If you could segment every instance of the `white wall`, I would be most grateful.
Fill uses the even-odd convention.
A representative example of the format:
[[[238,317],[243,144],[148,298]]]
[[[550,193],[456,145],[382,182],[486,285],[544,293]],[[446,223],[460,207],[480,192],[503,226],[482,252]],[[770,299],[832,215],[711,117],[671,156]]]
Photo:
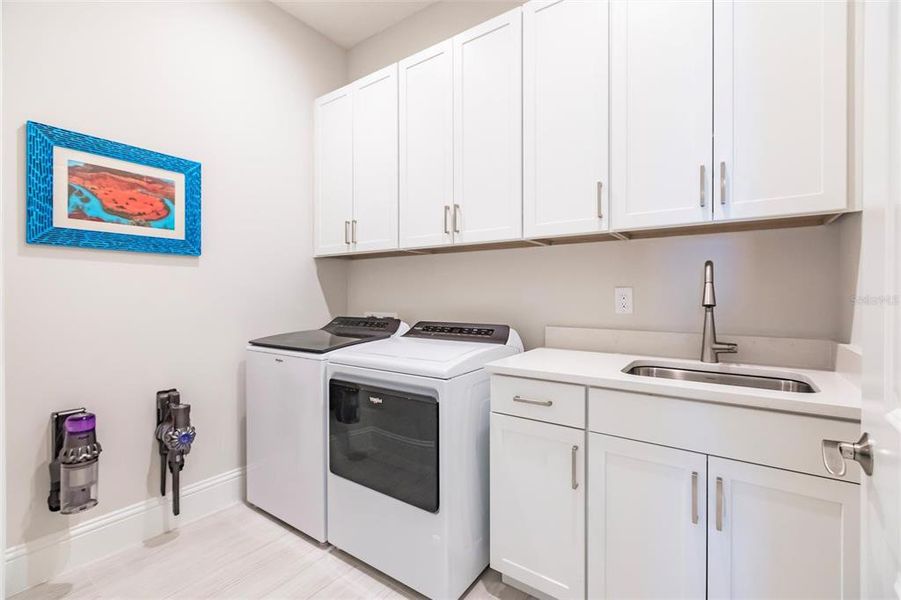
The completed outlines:
[[[311,260],[312,99],[344,83],[346,71],[344,51],[268,3],[64,3],[4,3],[2,28],[3,92],[2,174],[3,281],[6,358],[8,521],[7,543],[12,546],[157,495],[158,463],[154,439],[156,390],[177,386],[191,406],[198,437],[182,477],[185,485],[244,465],[243,345],[249,338],[281,331],[319,326],[333,313],[344,313],[346,298],[345,264]],[[30,119],[195,160],[203,164],[203,256],[195,258],[25,245],[24,124]],[[97,413],[99,439],[102,444],[100,506],[79,517],[68,518],[46,511],[50,411],[82,405]]]

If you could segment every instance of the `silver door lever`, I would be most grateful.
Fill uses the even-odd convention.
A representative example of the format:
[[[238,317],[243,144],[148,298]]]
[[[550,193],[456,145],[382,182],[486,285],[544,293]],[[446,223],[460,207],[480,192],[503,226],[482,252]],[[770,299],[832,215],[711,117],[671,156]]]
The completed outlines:
[[[843,477],[847,472],[845,459],[853,460],[859,463],[865,474],[869,476],[873,475],[874,462],[873,443],[865,431],[856,443],[833,440],[822,440],[822,452],[824,464],[827,471],[834,476]]]

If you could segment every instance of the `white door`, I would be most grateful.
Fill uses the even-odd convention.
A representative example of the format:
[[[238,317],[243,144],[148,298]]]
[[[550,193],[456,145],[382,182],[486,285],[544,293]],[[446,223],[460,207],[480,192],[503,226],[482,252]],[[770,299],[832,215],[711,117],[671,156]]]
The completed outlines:
[[[856,484],[709,456],[708,463],[708,598],[856,598],[859,592],[859,488]]]
[[[589,2],[578,0],[533,0],[523,5],[523,225],[525,238],[589,233],[606,230],[609,222],[608,203],[608,2],[604,0]]]
[[[400,247],[411,248],[443,245],[452,243],[451,222],[453,203],[453,46],[451,41],[446,41],[399,62],[400,152]]]
[[[739,0],[714,3],[715,32],[714,81],[715,89],[714,202],[716,219],[746,219],[839,211],[847,208],[847,126],[848,4],[842,0],[788,0],[777,2]]]
[[[315,104],[314,242],[316,255],[340,254],[350,249],[350,223],[353,211],[353,139],[352,120],[353,104],[351,87],[347,86],[318,99]]]
[[[863,533],[862,538],[863,598],[901,598],[901,471],[901,156],[901,52],[901,6],[896,2],[869,2],[864,5],[865,68],[863,75],[864,81],[863,222],[860,293],[870,299],[860,310],[863,326],[863,377],[862,430],[870,434],[875,446],[874,475],[862,478]],[[847,468],[859,468],[852,463]]]
[[[512,578],[556,598],[584,598],[585,523],[584,430],[492,413],[490,424],[490,558],[491,567]]]
[[[588,440],[589,453],[588,536],[588,597],[597,599],[638,598],[703,598],[706,592],[706,491],[707,459],[705,455],[590,432]]]
[[[520,238],[522,233],[522,82],[521,9],[517,8],[481,24],[453,38],[454,98],[454,186],[455,208],[453,218],[456,243],[485,242]]]
[[[393,64],[353,83],[353,216],[351,232],[353,251],[389,250],[398,247],[398,96],[397,65]]]
[[[248,350],[246,365],[247,501],[321,542],[326,541],[326,479],[325,436],[326,424],[324,390],[324,361]]]
[[[611,3],[611,196],[614,228],[620,230],[658,227],[710,221],[712,217],[711,181],[713,0],[644,0]]]

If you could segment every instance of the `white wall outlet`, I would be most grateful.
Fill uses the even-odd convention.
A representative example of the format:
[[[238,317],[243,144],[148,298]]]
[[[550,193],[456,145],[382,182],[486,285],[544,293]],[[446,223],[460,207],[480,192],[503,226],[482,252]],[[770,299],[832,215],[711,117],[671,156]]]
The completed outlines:
[[[615,290],[615,314],[633,314],[633,287],[617,287]]]

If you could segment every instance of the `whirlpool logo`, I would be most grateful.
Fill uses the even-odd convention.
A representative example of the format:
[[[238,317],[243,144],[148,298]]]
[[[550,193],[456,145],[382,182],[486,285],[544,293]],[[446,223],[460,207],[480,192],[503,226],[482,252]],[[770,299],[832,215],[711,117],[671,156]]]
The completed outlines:
[[[369,401],[373,404],[379,405],[383,403],[383,399],[373,396],[369,396]]]

